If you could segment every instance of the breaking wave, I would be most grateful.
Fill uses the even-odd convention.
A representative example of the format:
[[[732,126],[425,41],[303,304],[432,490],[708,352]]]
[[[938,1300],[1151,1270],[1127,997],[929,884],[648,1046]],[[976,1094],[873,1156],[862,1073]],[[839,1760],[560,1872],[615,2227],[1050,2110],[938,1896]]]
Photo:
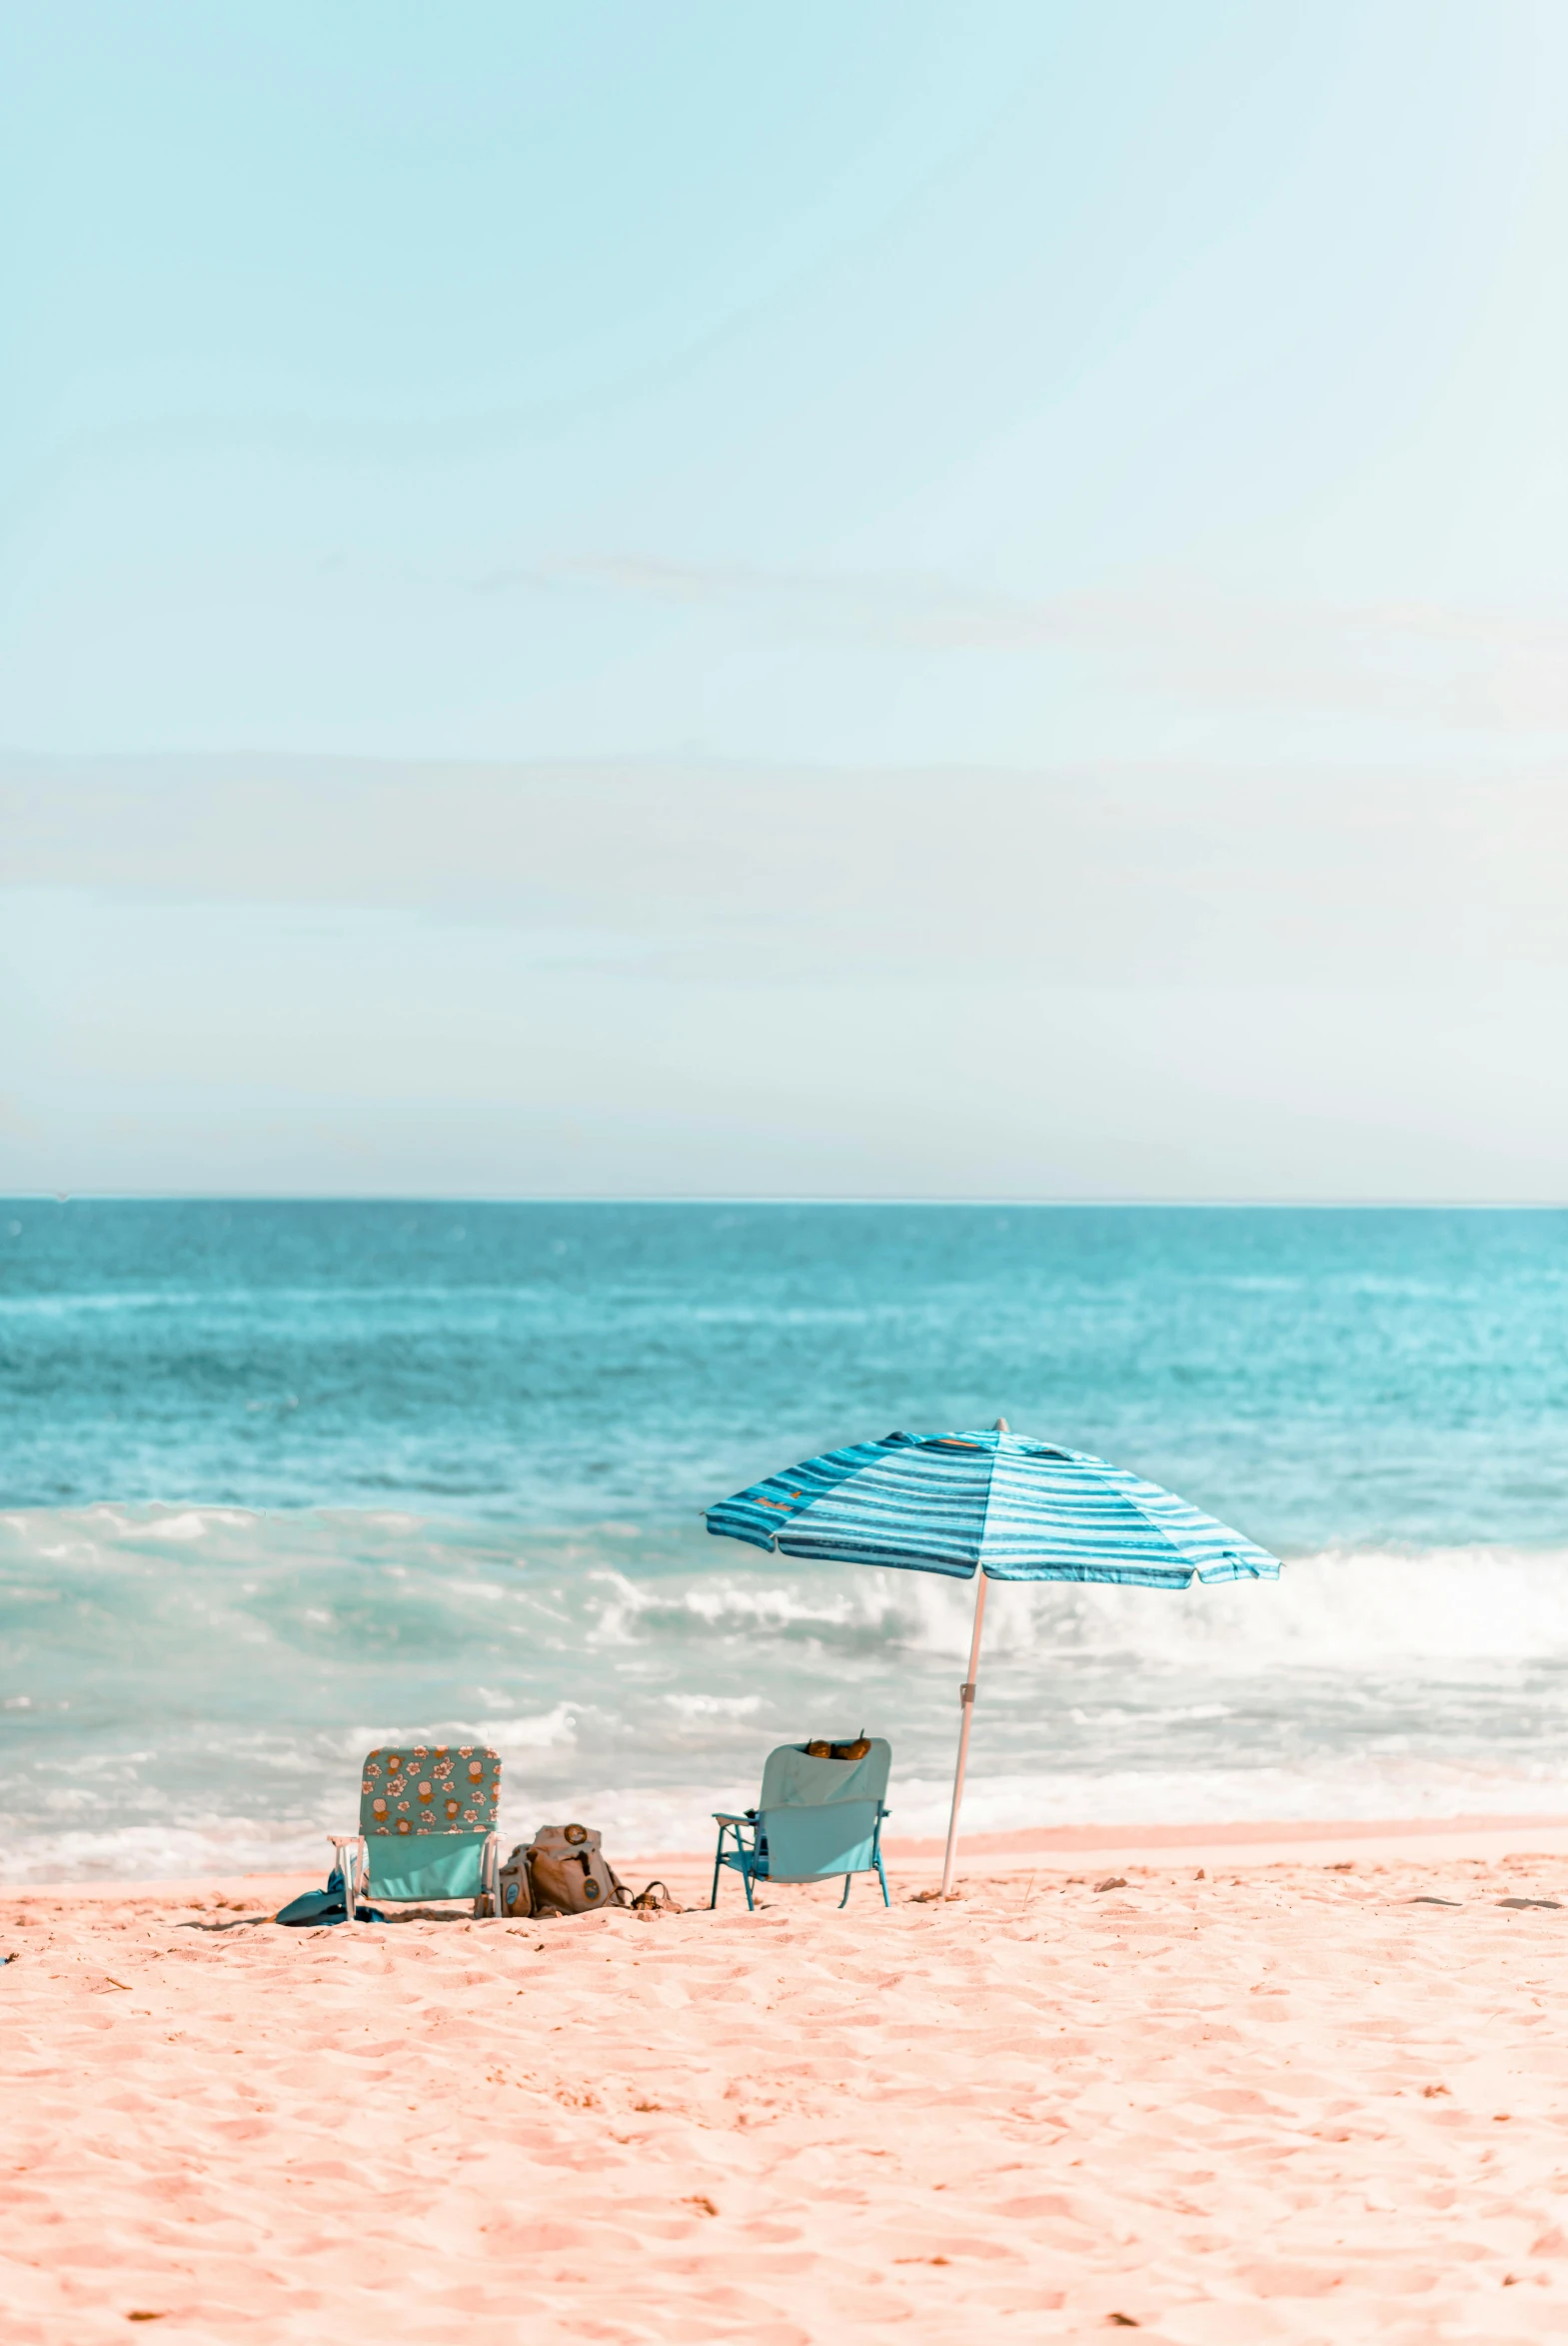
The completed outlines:
[[[563,1814],[582,1813],[627,1850],[701,1848],[712,1808],[754,1799],[763,1755],[778,1740],[871,1726],[894,1742],[893,1833],[935,1833],[942,1823],[973,1589],[940,1577],[807,1565],[627,1522],[518,1533],[388,1511],[265,1512],[226,1507],[98,1506],[0,1515],[0,1735],[7,1745],[7,1878],[120,1877],[317,1863],[326,1831],[353,1823],[359,1754],[384,1735],[483,1736],[505,1752],[503,1828],[519,1838]],[[1568,1551],[1476,1546],[1326,1550],[1290,1557],[1280,1582],[1170,1592],[1075,1585],[997,1586],[990,1593],[966,1814],[972,1826],[1536,1812],[1568,1808],[1559,1755],[1568,1747]]]

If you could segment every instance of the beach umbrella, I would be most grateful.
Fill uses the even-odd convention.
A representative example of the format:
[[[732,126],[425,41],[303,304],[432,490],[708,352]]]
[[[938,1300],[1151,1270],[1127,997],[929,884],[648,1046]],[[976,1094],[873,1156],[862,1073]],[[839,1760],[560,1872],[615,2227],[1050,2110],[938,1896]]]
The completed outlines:
[[[903,1432],[829,1451],[758,1483],[705,1511],[708,1531],[796,1557],[932,1572],[977,1582],[968,1670],[960,1691],[959,1736],[941,1894],[950,1890],[988,1581],[1098,1581],[1168,1588],[1239,1579],[1278,1578],[1277,1558],[1157,1484],[1092,1456],[1012,1433],[1000,1419],[990,1430],[920,1435]]]

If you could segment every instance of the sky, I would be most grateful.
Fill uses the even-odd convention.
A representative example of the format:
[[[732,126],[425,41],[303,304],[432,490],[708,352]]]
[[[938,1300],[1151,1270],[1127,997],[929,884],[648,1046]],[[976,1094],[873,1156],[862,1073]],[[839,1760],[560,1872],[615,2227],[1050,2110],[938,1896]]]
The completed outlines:
[[[0,4],[0,1191],[1561,1199],[1568,1194],[1568,12],[1551,0],[1142,0],[547,8]]]

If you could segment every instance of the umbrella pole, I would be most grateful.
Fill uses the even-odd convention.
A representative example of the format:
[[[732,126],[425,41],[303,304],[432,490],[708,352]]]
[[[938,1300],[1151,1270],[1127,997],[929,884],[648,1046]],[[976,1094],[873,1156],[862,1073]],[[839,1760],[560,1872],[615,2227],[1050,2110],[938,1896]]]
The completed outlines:
[[[975,1694],[987,1580],[984,1568],[976,1571],[977,1590],[966,1680],[960,1688],[961,1720],[951,1810],[943,1864],[941,1894],[944,1899],[949,1894],[954,1863],[959,1812],[964,1781],[968,1743]]]

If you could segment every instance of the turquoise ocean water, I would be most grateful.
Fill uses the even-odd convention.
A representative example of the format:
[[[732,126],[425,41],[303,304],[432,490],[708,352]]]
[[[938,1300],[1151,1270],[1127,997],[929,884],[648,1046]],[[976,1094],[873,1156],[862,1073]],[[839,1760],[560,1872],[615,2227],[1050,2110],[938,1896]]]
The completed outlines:
[[[0,1690],[7,1878],[128,1875],[317,1860],[326,1828],[353,1823],[359,1753],[380,1736],[487,1737],[506,1752],[505,1830],[582,1814],[623,1850],[703,1846],[709,1809],[750,1797],[774,1741],[867,1726],[893,1739],[895,1832],[941,1829],[972,1592],[938,1578],[806,1566],[707,1537],[702,1504],[814,1449],[890,1430],[1010,1423],[1138,1468],[1284,1555],[1282,1582],[1193,1593],[998,1587],[991,1599],[967,1813],[972,1824],[1568,1810],[1568,1213],[1509,1211],[25,1201],[0,1202]]]

